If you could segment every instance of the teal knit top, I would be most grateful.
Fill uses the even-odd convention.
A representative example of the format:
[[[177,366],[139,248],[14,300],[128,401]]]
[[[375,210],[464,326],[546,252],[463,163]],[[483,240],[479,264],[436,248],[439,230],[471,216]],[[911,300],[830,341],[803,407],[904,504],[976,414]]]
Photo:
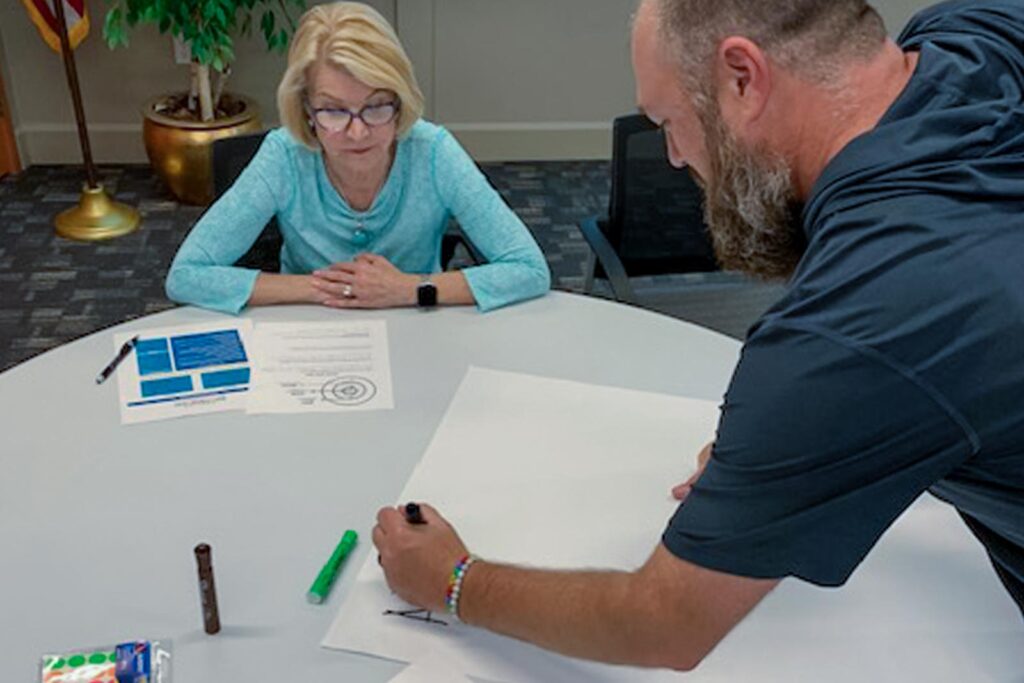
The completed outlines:
[[[504,202],[449,131],[421,119],[396,146],[395,159],[384,185],[368,211],[354,211],[330,182],[321,153],[309,150],[282,128],[269,132],[254,158],[231,187],[199,220],[176,254],[167,278],[165,291],[172,300],[234,314],[246,307],[259,271],[232,266],[252,246],[268,222],[276,216],[283,238],[280,260],[282,273],[307,274],[367,251],[384,257],[406,273],[437,273],[440,269],[440,244],[451,216],[489,263],[462,270],[481,312],[544,294],[550,288],[550,274],[544,257],[525,225]]]

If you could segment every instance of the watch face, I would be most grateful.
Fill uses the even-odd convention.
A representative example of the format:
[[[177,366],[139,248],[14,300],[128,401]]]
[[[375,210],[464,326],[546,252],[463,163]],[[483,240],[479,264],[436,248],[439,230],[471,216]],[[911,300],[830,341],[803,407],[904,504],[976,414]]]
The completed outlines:
[[[432,282],[422,282],[417,289],[417,303],[419,307],[433,307],[437,305],[437,288]]]

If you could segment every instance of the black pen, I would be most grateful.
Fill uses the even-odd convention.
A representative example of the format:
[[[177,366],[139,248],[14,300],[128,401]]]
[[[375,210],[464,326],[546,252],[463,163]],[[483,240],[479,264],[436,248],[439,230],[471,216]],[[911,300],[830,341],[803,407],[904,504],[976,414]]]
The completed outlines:
[[[110,362],[100,373],[96,378],[96,384],[102,384],[116,369],[119,365],[132,351],[139,340],[139,335],[136,335],[124,344],[113,359]]]
[[[426,524],[426,522],[422,516],[420,505],[414,502],[408,502],[405,507],[405,517],[409,524],[417,525]]]

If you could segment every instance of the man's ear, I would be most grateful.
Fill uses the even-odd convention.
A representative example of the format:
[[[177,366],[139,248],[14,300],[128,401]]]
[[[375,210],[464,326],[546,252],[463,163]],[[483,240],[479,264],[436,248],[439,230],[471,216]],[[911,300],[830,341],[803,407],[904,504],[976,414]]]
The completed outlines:
[[[765,52],[755,43],[747,38],[737,37],[729,37],[721,42],[715,56],[715,75],[720,106],[725,118],[735,125],[753,122],[761,116],[767,105],[773,84],[771,65]]]

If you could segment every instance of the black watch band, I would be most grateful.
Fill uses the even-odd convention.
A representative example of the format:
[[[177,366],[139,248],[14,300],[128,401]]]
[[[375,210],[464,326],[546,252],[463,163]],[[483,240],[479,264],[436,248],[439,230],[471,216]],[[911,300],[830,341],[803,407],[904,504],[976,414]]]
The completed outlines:
[[[434,308],[437,304],[437,286],[430,280],[430,276],[424,274],[421,281],[417,287],[417,306],[420,308]]]

